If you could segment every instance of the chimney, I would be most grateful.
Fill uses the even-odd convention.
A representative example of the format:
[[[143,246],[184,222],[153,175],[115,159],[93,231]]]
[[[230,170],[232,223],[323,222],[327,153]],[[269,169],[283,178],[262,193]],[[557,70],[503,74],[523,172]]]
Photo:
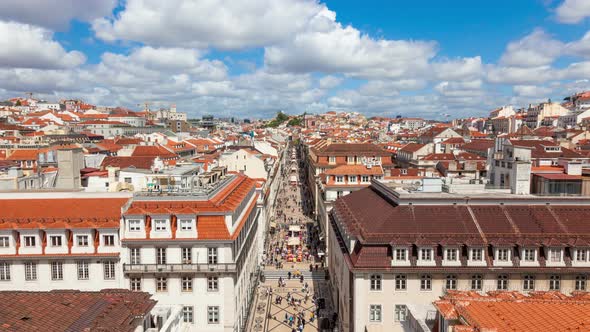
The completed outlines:
[[[58,174],[56,184],[56,189],[62,189],[77,190],[81,188],[81,176],[80,171],[83,167],[84,161],[83,153],[81,148],[73,148],[75,149],[57,150],[57,154]]]

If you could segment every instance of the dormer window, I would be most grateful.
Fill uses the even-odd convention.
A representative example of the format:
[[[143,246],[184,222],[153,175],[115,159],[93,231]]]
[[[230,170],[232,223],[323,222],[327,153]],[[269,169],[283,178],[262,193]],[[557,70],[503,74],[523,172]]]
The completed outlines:
[[[534,262],[536,259],[536,250],[534,249],[524,249],[523,252],[523,257],[524,261],[529,262]]]
[[[344,183],[344,177],[342,176],[336,176],[336,183]]]
[[[505,249],[497,249],[497,258],[495,258],[499,261],[508,261],[510,258],[510,251],[511,250],[503,248]]]
[[[33,236],[25,236],[24,239],[24,243],[25,247],[35,247],[36,245],[36,238]]]
[[[588,250],[586,249],[576,249],[575,254],[575,260],[578,262],[586,262],[588,259]]]
[[[180,229],[183,231],[191,231],[192,229],[192,220],[188,219],[186,220],[180,220]]]
[[[329,163],[331,164],[335,164],[336,162],[336,157],[334,156],[330,156],[329,159]]]
[[[349,175],[348,181],[352,183],[356,183],[357,181],[357,177],[352,175],[350,177]]]
[[[155,231],[166,231],[166,220],[155,220]]]
[[[399,248],[400,249],[395,249],[395,259],[398,261],[406,261],[407,257],[407,249],[403,249]]]
[[[0,248],[5,248],[9,247],[9,237],[7,236],[1,236],[0,239]]]
[[[420,249],[420,260],[425,261],[431,261],[432,259],[432,249],[428,248],[422,248],[424,249]]]
[[[355,161],[355,157],[353,156],[348,156],[347,159],[347,163],[350,164],[354,164]]]
[[[362,182],[365,183],[369,182],[369,176],[365,175],[363,175],[362,178]]]
[[[471,260],[474,261],[482,261],[483,259],[483,249],[479,248],[474,248],[476,249],[471,249]]]
[[[445,257],[447,261],[457,261],[458,257],[457,258],[458,250],[453,248],[450,248],[445,250]]]
[[[562,249],[558,248],[553,248],[549,249],[549,258],[551,262],[561,262],[562,260]]]
[[[141,229],[141,220],[129,220],[129,231],[140,231]]]

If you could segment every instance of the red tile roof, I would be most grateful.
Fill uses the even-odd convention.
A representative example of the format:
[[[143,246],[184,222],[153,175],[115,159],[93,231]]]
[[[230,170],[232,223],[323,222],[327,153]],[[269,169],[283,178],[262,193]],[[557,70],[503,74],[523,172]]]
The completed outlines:
[[[49,332],[68,331],[98,331],[133,332],[144,321],[136,318],[147,316],[156,303],[148,292],[133,292],[126,290],[104,290],[98,292],[84,292],[69,290],[59,290],[48,292],[32,292],[4,291],[0,292],[0,331],[45,331]]]
[[[10,154],[6,160],[37,160],[39,152],[39,150],[35,149],[25,149],[21,150],[15,150]]]
[[[117,167],[122,169],[131,167],[139,169],[150,169],[156,157],[152,157],[150,156],[146,157],[132,156],[110,156],[104,158],[101,164],[101,168],[104,169],[107,167]]]

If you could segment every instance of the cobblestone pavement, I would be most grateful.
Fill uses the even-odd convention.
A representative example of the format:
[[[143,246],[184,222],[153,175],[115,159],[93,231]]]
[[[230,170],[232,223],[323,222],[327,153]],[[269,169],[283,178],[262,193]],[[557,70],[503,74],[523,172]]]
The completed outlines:
[[[311,208],[304,179],[300,178],[299,162],[291,160],[291,151],[287,151],[287,160],[283,168],[280,186],[276,202],[276,216],[269,216],[270,221],[276,222],[276,228],[274,233],[269,234],[265,254],[265,264],[262,271],[266,279],[260,283],[258,287],[248,330],[256,332],[268,331],[283,332],[300,331],[301,323],[305,321],[303,332],[318,331],[318,316],[330,318],[333,314],[328,282],[325,278],[326,271],[322,268],[321,260],[317,255],[317,237],[315,224],[307,213]],[[309,257],[303,256],[302,262],[288,262],[283,254],[286,250],[287,242],[287,234],[289,225],[299,225],[303,231],[302,242],[302,248],[308,248]],[[319,311],[313,297],[324,300],[325,305]],[[305,277],[303,281],[298,278],[289,279],[288,272],[292,275],[301,274]],[[291,175],[296,175],[299,181],[298,185],[289,182]],[[288,303],[287,299],[293,297],[293,303]],[[283,284],[279,288],[279,277]],[[314,272],[310,272],[310,263]],[[296,172],[291,170],[294,165]],[[289,324],[291,316],[293,323]],[[279,296],[283,301],[278,301]],[[304,287],[307,282],[308,288]]]

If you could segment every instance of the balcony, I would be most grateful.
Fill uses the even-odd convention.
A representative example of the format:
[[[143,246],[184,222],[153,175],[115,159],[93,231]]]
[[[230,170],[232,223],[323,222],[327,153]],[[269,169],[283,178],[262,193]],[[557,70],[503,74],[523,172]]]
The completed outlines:
[[[128,274],[147,273],[236,273],[236,264],[230,263],[225,264],[123,264],[123,272]]]

